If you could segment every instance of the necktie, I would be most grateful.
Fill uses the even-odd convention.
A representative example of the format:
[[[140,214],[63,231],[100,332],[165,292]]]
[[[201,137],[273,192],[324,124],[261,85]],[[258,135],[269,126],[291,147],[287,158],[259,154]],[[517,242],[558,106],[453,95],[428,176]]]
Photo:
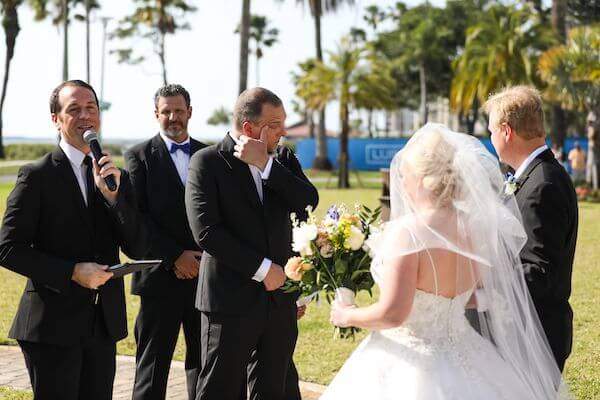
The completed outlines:
[[[190,153],[190,142],[186,142],[188,143],[180,144],[175,143],[171,144],[170,153],[174,153],[178,150],[180,150],[189,155]]]
[[[92,160],[90,156],[86,156],[83,161],[83,163],[86,167],[85,175],[86,179],[87,206],[90,208],[93,201],[94,194],[95,190],[95,185],[94,181],[92,168],[93,168]]]

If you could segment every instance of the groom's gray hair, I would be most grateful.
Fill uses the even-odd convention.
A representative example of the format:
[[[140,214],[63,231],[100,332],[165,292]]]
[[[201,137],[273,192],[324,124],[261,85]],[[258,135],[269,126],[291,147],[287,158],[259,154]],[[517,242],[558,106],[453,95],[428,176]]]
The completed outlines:
[[[262,111],[262,106],[265,104],[269,104],[276,107],[282,106],[283,104],[280,98],[275,94],[269,90],[261,87],[255,87],[243,91],[239,96],[234,107],[233,116],[234,122],[236,129],[241,131],[243,123],[247,121],[253,123],[257,123],[261,117]]]

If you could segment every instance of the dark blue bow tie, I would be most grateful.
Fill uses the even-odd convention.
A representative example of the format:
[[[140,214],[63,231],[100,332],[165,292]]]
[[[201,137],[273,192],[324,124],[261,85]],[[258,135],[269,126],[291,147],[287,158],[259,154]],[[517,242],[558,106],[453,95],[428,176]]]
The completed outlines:
[[[182,144],[172,143],[170,149],[170,153],[174,153],[178,150],[180,150],[189,155],[190,153],[190,142],[189,142]]]

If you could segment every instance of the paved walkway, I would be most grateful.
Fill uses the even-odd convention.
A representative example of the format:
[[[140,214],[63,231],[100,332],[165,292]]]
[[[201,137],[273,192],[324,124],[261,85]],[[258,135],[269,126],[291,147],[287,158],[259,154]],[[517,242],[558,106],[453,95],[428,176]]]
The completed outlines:
[[[15,346],[0,346],[0,386],[6,386],[14,389],[29,390],[30,386],[29,377],[25,366],[23,357],[19,347]],[[118,355],[117,358],[117,369],[114,387],[114,400],[130,400],[131,396],[135,371],[135,357]],[[185,375],[183,362],[177,361],[173,361],[169,378],[166,399],[173,400],[187,400],[187,395],[185,384]],[[310,383],[301,382],[300,386],[302,391],[303,400],[317,400],[319,395],[324,390],[323,386]]]

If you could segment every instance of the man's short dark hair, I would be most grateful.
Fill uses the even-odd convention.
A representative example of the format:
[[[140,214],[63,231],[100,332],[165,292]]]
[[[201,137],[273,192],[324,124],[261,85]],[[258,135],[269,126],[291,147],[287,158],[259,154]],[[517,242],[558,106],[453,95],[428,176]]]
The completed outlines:
[[[156,91],[154,98],[155,107],[156,109],[158,105],[158,101],[160,97],[173,97],[181,95],[184,99],[188,108],[190,107],[191,101],[190,96],[187,90],[182,86],[178,84],[167,84]]]
[[[262,111],[262,106],[265,104],[269,104],[276,107],[280,107],[283,104],[280,98],[272,92],[267,89],[260,87],[256,87],[243,91],[239,96],[234,107],[233,118],[236,129],[241,130],[243,123],[247,121],[255,124],[260,118]]]
[[[95,102],[98,108],[100,108],[98,99],[95,91],[92,86],[84,81],[80,80],[68,80],[63,82],[54,89],[51,94],[49,103],[50,107],[50,111],[52,114],[60,112],[62,106],[59,102],[59,94],[61,90],[65,87],[69,86],[76,87],[81,87],[85,88],[89,90],[93,93]]]

